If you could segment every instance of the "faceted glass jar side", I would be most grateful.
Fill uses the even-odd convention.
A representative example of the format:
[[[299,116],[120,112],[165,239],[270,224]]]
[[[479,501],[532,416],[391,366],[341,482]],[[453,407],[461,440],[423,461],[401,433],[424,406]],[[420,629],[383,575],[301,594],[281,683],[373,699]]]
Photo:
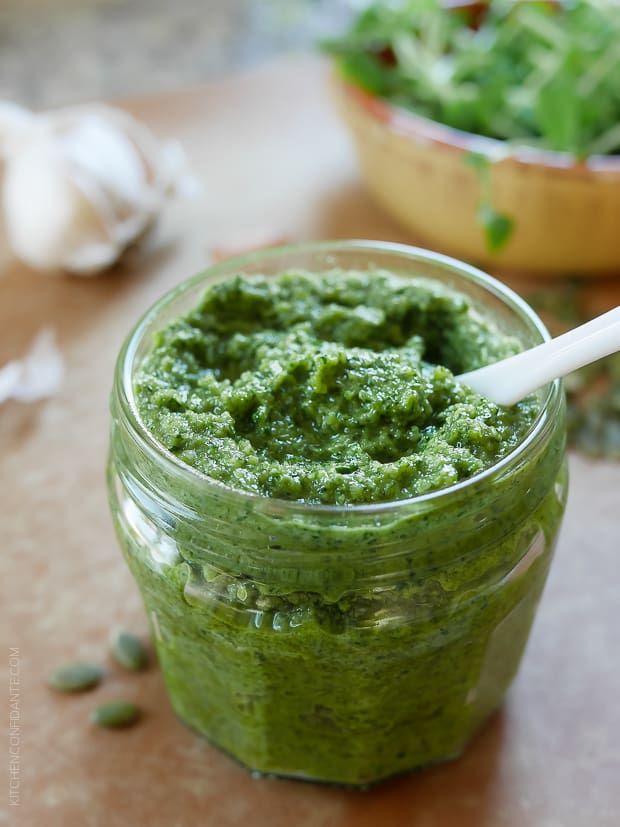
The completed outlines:
[[[516,673],[545,581],[566,500],[565,418],[563,393],[558,382],[540,391],[540,415],[524,442],[494,467],[451,488],[408,500],[364,506],[330,507],[274,500],[229,489],[185,467],[156,443],[141,424],[132,395],[132,374],[149,345],[152,332],[188,308],[209,283],[237,272],[277,273],[288,268],[377,268],[438,278],[470,296],[481,311],[490,313],[526,347],[546,338],[543,324],[507,289],[472,268],[434,254],[393,245],[352,242],[336,242],[275,250],[220,265],[163,298],[130,335],[119,358],[112,399],[112,428],[108,471],[110,503],[121,548],[142,593],[171,702],[180,718],[249,768],[257,772],[363,786],[404,771],[457,756],[481,724],[499,704]]]

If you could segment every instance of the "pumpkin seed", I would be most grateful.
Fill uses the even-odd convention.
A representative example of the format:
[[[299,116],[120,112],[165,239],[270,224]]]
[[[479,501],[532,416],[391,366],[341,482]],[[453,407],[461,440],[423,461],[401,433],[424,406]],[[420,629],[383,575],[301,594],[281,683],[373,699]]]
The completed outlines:
[[[87,690],[95,687],[100,683],[104,675],[103,669],[99,666],[95,664],[84,662],[74,662],[62,666],[54,670],[50,675],[48,679],[48,684],[55,689],[65,692],[78,692]]]
[[[148,664],[148,654],[146,649],[142,642],[135,635],[123,630],[118,630],[112,634],[110,644],[112,653],[119,664],[132,671],[138,671],[144,669]]]
[[[141,715],[141,711],[135,704],[125,701],[112,701],[96,707],[91,713],[90,718],[95,725],[105,728],[121,728],[130,726],[138,721]]]

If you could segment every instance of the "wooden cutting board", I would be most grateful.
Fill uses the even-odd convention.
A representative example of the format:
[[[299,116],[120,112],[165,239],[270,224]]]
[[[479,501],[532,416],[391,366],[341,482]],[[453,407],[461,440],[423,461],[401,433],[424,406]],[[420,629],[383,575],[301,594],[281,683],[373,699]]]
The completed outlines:
[[[290,827],[612,827],[620,819],[620,738],[619,545],[620,465],[572,457],[572,482],[567,516],[553,569],[522,668],[506,704],[459,761],[358,793],[294,782],[255,779],[179,723],[172,714],[156,667],[141,675],[126,675],[109,661],[106,642],[110,628],[118,624],[145,634],[147,628],[137,591],[117,548],[107,510],[104,476],[108,426],[107,402],[116,352],[131,324],[164,290],[208,264],[213,251],[232,251],[280,239],[367,237],[412,241],[368,200],[359,181],[352,148],[330,105],[324,65],[306,58],[292,59],[200,89],[126,102],[126,107],[162,134],[180,138],[205,189],[195,201],[175,204],[141,253],[105,276],[94,280],[38,275],[14,263],[6,251],[0,252],[0,364],[22,352],[42,325],[55,329],[68,371],[61,393],[37,405],[8,404],[0,407],[0,463],[3,669],[7,670],[10,646],[17,650],[19,727],[19,806],[10,806],[5,782],[0,803],[0,823],[44,827],[194,827]],[[77,656],[104,662],[109,676],[99,689],[78,697],[62,697],[48,690],[44,682],[50,669]],[[87,718],[94,704],[118,696],[137,700],[147,712],[141,724],[125,732],[95,731]],[[610,284],[592,298],[603,309],[619,299]]]

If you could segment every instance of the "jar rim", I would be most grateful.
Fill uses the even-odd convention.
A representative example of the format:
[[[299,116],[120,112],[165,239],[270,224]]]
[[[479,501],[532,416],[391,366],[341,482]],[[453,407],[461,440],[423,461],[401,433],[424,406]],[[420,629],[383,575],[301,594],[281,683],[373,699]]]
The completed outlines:
[[[470,477],[449,486],[411,497],[371,503],[336,505],[283,499],[244,490],[222,482],[183,462],[161,444],[142,421],[134,394],[133,378],[136,353],[147,329],[163,310],[180,297],[206,280],[237,267],[241,273],[246,265],[282,258],[284,271],[287,256],[305,254],[335,254],[346,252],[393,254],[407,259],[413,263],[432,263],[468,280],[492,295],[533,328],[545,342],[551,338],[546,326],[530,305],[508,286],[481,270],[455,258],[423,248],[395,242],[347,239],[331,241],[305,242],[263,249],[222,261],[186,279],[165,293],[142,315],[126,337],[117,360],[114,384],[125,421],[140,448],[165,465],[177,477],[190,483],[204,485],[205,490],[233,498],[243,497],[247,502],[267,504],[274,510],[329,514],[382,514],[413,506],[439,503],[447,497],[461,493],[498,474],[517,461],[544,432],[549,420],[548,412],[555,410],[562,400],[562,380],[556,379],[547,385],[547,392],[536,417],[523,439],[509,452],[495,463]]]

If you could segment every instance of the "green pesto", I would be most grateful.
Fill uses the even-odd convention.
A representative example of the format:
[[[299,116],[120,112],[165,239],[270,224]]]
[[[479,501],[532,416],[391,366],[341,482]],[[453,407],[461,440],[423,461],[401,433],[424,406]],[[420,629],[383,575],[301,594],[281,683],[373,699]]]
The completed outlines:
[[[464,296],[428,280],[401,280],[389,274],[334,271],[318,276],[297,272],[285,273],[276,279],[237,277],[212,286],[193,310],[161,330],[136,379],[136,398],[144,424],[169,451],[204,474],[238,488],[268,496],[316,503],[357,504],[411,497],[454,484],[490,466],[522,439],[537,412],[531,400],[505,410],[458,384],[453,375],[515,352],[517,344],[474,311]]]
[[[518,462],[427,503],[414,501],[376,510],[309,508],[295,500],[334,504],[379,502],[441,488],[492,465],[522,439],[537,411],[537,399],[506,411],[456,385],[452,376],[512,352],[518,347],[458,293],[426,279],[402,280],[384,273],[335,272],[318,276],[292,272],[274,279],[236,278],[210,288],[193,310],[162,328],[135,374],[135,394],[144,424],[179,459],[227,485],[218,487],[143,450],[124,426],[119,397],[113,397],[113,426],[108,474],[110,500],[120,544],[143,597],[173,708],[180,718],[253,771],[360,786],[457,755],[501,700],[516,673],[549,567],[565,501],[564,408],[559,402],[545,430]]]

